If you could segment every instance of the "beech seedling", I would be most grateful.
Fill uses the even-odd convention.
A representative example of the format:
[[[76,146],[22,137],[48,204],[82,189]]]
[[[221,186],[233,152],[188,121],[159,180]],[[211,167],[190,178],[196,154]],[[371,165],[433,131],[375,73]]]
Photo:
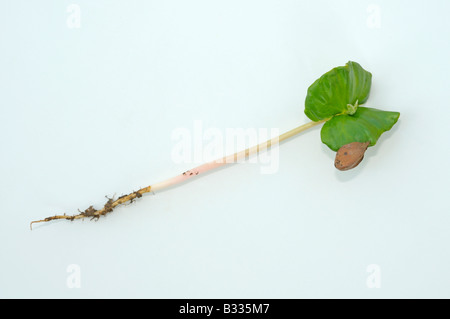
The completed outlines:
[[[339,170],[344,171],[355,168],[363,159],[366,149],[375,145],[382,134],[392,128],[400,116],[398,112],[387,111],[361,106],[368,100],[372,81],[372,74],[361,67],[358,63],[350,61],[346,65],[334,68],[317,79],[307,90],[304,113],[311,121],[258,145],[201,165],[169,179],[140,189],[129,194],[121,196],[116,199],[110,197],[102,208],[96,210],[92,205],[75,215],[57,215],[30,222],[30,229],[34,223],[47,222],[60,219],[71,220],[89,218],[96,219],[111,212],[119,205],[132,202],[146,193],[159,191],[184,182],[216,168],[245,159],[272,146],[296,135],[314,126],[324,123],[321,132],[321,141],[336,153],[334,166]]]

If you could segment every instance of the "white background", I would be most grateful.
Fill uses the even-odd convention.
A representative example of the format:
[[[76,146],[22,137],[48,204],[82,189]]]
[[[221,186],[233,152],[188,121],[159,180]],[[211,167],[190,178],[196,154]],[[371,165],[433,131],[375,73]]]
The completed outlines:
[[[450,297],[449,140],[449,118],[450,26],[448,1],[233,1],[99,1],[0,1],[0,241],[0,298],[407,298]],[[90,206],[102,207],[107,196],[119,196],[182,172],[197,164],[175,164],[171,157],[174,130],[184,127],[191,130],[195,121],[224,131],[228,128],[278,128],[281,133],[308,121],[303,111],[307,87],[323,73],[352,59],[374,74],[371,96],[365,106],[401,112],[400,120],[392,130],[382,136],[376,146],[368,150],[362,164],[352,171],[340,172],[333,167],[334,153],[321,143],[319,126],[281,145],[279,169],[275,174],[261,175],[258,164],[240,164],[209,174],[181,187],[143,197],[135,204],[119,208],[99,221],[58,221],[29,228],[30,221],[61,213],[73,214]],[[75,3],[80,10],[80,27],[74,27],[69,5]],[[80,287],[70,288],[76,268]],[[368,285],[374,275],[381,287]],[[377,274],[370,272],[374,264]]]

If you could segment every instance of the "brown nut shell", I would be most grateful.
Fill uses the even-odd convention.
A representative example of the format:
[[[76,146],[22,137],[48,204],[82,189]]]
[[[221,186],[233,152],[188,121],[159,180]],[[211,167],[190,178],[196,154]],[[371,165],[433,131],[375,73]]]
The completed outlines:
[[[345,171],[354,168],[363,160],[365,151],[366,151],[370,143],[370,142],[361,143],[359,142],[354,142],[349,144],[344,145],[337,151],[335,161],[335,166],[338,170]]]

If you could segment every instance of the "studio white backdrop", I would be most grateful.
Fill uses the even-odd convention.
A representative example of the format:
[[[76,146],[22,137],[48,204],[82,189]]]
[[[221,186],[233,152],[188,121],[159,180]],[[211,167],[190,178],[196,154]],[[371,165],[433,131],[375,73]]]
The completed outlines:
[[[450,264],[449,145],[449,109],[450,3],[443,0],[421,1],[249,1],[172,1],[47,1],[0,0],[0,243],[0,298],[450,298]],[[75,214],[91,205],[102,207],[107,197],[119,196],[188,170],[199,163],[176,162],[173,155],[177,142],[173,134],[181,129],[194,134],[196,125],[224,134],[231,128],[277,129],[281,133],[309,121],[303,113],[306,90],[320,75],[352,59],[374,74],[368,106],[402,113],[398,123],[367,151],[364,161],[354,170],[339,173],[333,166],[334,153],[320,142],[320,126],[280,145],[276,169],[268,175],[261,172],[261,163],[243,163],[208,174],[182,186],[146,196],[96,221],[57,221],[28,227],[31,221],[56,214]],[[200,143],[208,143],[206,136],[200,134]]]

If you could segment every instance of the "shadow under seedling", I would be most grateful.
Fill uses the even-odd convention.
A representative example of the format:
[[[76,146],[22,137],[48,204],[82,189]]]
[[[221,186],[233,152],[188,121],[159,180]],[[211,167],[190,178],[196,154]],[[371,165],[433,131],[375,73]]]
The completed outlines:
[[[34,223],[48,222],[59,219],[73,220],[88,218],[97,220],[102,216],[112,212],[117,206],[133,201],[146,193],[159,191],[175,185],[180,185],[185,181],[222,166],[240,161],[265,150],[306,130],[317,125],[324,123],[321,132],[321,141],[336,153],[335,162],[335,167],[340,170],[345,171],[355,167],[363,160],[366,149],[375,145],[381,135],[392,128],[398,120],[400,113],[380,110],[361,106],[368,100],[372,81],[372,74],[361,67],[358,63],[350,61],[345,65],[334,68],[323,75],[308,88],[305,103],[305,114],[311,121],[265,142],[247,149],[201,165],[164,181],[145,187],[116,199],[110,197],[102,208],[98,210],[91,206],[75,215],[57,215],[30,222],[30,229]]]

